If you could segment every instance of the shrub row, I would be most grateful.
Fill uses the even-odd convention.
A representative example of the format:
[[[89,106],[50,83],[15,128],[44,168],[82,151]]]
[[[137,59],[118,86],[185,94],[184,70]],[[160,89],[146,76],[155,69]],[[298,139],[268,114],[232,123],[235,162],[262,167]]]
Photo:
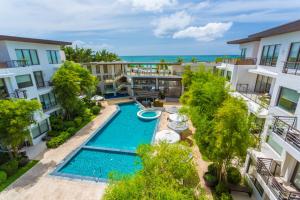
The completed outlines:
[[[74,127],[74,131],[72,128],[67,129],[71,132],[65,131],[61,132],[58,136],[51,138],[46,144],[48,148],[55,148],[62,144],[72,136],[75,134],[76,129]]]
[[[14,160],[11,160],[5,163],[0,166],[0,170],[5,172],[7,176],[10,176],[14,174],[18,170],[18,166],[19,164],[17,160],[16,159],[12,159]]]

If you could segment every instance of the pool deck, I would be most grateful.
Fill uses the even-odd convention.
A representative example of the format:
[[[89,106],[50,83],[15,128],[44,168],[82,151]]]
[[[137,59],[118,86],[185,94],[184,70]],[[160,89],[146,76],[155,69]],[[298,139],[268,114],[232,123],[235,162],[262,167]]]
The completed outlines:
[[[79,131],[78,133],[65,143],[56,149],[48,149],[35,158],[41,161],[35,166],[2,192],[0,194],[0,200],[36,200],[34,199],[43,200],[69,200],[73,199],[80,200],[99,200],[103,196],[105,188],[107,184],[102,182],[96,183],[96,182],[81,180],[71,180],[66,178],[53,176],[49,175],[64,158],[83,143],[89,136],[115,112],[117,108],[115,104],[124,102],[133,101],[129,99],[115,99],[108,101],[101,102],[104,107],[101,111],[101,114]],[[194,160],[200,179],[201,186],[202,186],[211,198],[210,189],[204,186],[204,182],[202,177],[207,168],[208,163],[202,159],[201,154],[196,145],[192,145],[192,148]],[[168,129],[167,125],[168,121],[167,119],[169,114],[163,111],[157,131]],[[192,141],[191,137],[194,132],[194,129],[190,121],[189,124],[192,133],[186,139]],[[165,107],[172,106],[180,106],[180,104],[174,102],[165,104]]]

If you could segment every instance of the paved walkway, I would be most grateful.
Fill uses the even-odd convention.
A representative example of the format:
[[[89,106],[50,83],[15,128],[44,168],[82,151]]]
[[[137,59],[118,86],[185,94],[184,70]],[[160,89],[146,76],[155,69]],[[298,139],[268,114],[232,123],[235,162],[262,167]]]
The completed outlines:
[[[79,200],[99,200],[103,194],[106,184],[104,183],[97,183],[88,181],[70,180],[49,175],[55,168],[55,166],[61,162],[66,156],[84,142],[99,125],[105,122],[105,121],[116,109],[116,105],[106,105],[99,116],[98,116],[91,122],[78,132],[78,133],[65,143],[56,149],[51,149],[38,156],[40,157],[40,162],[0,194],[0,199],[3,200],[72,200],[74,199]]]

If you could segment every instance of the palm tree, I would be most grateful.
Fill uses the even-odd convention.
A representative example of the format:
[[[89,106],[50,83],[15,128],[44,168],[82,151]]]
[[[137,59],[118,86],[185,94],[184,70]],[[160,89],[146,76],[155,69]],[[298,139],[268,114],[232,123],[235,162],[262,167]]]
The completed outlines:
[[[182,64],[184,61],[185,60],[181,57],[177,57],[177,63],[178,63]]]
[[[197,58],[196,57],[192,57],[191,60],[192,63],[196,63],[197,62]]]

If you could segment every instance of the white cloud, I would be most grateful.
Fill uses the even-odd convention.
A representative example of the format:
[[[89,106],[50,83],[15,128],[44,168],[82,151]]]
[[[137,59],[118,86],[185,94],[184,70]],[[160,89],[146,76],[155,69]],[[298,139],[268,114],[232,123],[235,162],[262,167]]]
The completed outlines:
[[[232,22],[227,22],[229,23],[209,23],[204,26],[200,26],[198,27],[192,26],[178,32],[174,33],[173,38],[193,38],[197,40],[198,41],[211,41],[216,39],[222,37],[225,32],[229,30],[232,25]]]
[[[101,50],[104,49],[113,50],[113,46],[105,43],[101,43],[89,42],[85,42],[81,40],[76,40],[72,42],[72,46],[73,48],[77,47],[82,48],[89,48],[95,51]]]
[[[154,32],[155,36],[160,37],[168,35],[170,32],[179,30],[184,28],[190,24],[192,20],[192,17],[184,11],[180,11],[182,12],[177,12],[169,16],[162,17],[155,21],[153,23],[155,27]]]
[[[127,3],[131,4],[131,6],[135,9],[142,9],[146,11],[161,11],[165,8],[170,7],[177,5],[177,0],[119,0],[119,2],[123,3]]]

